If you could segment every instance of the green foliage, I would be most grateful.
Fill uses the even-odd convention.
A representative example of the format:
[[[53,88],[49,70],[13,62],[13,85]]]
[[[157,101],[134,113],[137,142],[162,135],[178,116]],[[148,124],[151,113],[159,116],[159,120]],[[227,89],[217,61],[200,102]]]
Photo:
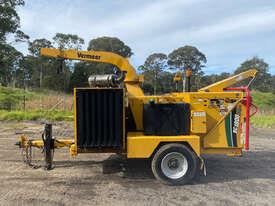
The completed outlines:
[[[20,19],[16,10],[20,6],[24,6],[24,0],[0,0],[0,85],[24,88],[41,89],[47,89],[70,92],[75,86],[87,86],[87,80],[90,74],[103,74],[114,73],[115,69],[114,66],[106,63],[95,63],[79,62],[73,63],[67,60],[61,65],[59,60],[53,58],[41,57],[39,54],[42,47],[50,48],[55,47],[62,49],[82,49],[85,40],[77,35],[71,34],[56,33],[52,40],[48,40],[44,38],[38,39],[31,41],[28,35],[19,30],[20,26]],[[187,45],[176,49],[167,56],[165,54],[157,53],[148,56],[144,64],[140,69],[145,75],[145,81],[143,87],[146,94],[160,94],[175,91],[175,85],[173,78],[175,70],[179,70],[182,72],[187,68],[192,69],[193,73],[191,80],[191,91],[195,91],[199,88],[213,83],[228,77],[229,73],[223,73],[219,75],[209,75],[203,76],[202,68],[207,61],[206,56],[200,50],[193,46]],[[257,56],[242,63],[235,73],[241,72],[253,67],[259,70],[255,83],[252,88],[259,91],[270,92],[275,93],[275,77],[268,73],[268,64]],[[107,51],[115,53],[127,58],[133,55],[131,48],[118,38],[104,36],[90,40],[87,50]],[[18,51],[12,46],[6,42],[6,35],[12,36],[15,42],[24,42],[28,44],[29,55],[25,56]],[[167,71],[167,62],[171,69],[171,73]],[[179,90],[183,88],[183,84],[179,84]],[[16,103],[12,103],[9,105],[16,105]]]
[[[70,88],[73,89],[75,87],[81,87],[88,86],[88,77],[94,69],[90,63],[82,62],[80,62],[75,64],[73,73],[72,73],[70,81]]]
[[[43,78],[42,88],[43,88],[51,90],[60,91],[64,90],[64,85],[65,87],[67,86],[63,84],[67,84],[66,79],[65,81],[65,76],[63,75],[48,75]]]
[[[23,59],[23,54],[18,51],[13,47],[8,44],[5,43],[1,44],[0,42],[0,85],[2,85],[6,86],[10,83],[12,83],[14,72],[19,68],[21,60]]]
[[[26,120],[42,120],[61,121],[73,121],[73,112],[71,111],[61,111],[57,110],[47,111],[43,110],[31,111],[14,111],[0,110],[0,120],[15,120],[19,121]]]
[[[79,62],[75,64],[74,65],[74,71],[73,71],[70,79],[71,81],[70,85],[70,89],[71,89],[76,86],[87,86],[88,80],[89,75],[94,74],[105,74],[114,73],[114,65],[111,65],[106,63],[102,63],[90,62],[92,63],[84,62]],[[117,38],[109,37],[98,37],[100,38],[92,39],[89,43],[88,50],[105,51],[112,52],[120,55],[124,57],[129,57],[133,54],[130,47],[125,44],[124,42]]]
[[[157,91],[161,91],[160,93],[164,94],[167,93],[175,91],[175,83],[173,81],[174,74],[170,72],[166,71],[165,71],[161,73],[158,79],[160,83],[157,89]]]
[[[258,106],[260,111],[259,114],[256,115],[251,118],[251,122],[253,125],[254,126],[260,128],[275,128],[275,117],[274,113],[275,105],[275,94],[271,93],[255,92],[256,91],[252,92],[253,102],[256,106]]]
[[[261,109],[266,109],[264,110],[271,109],[275,109],[275,94],[271,93],[256,92],[252,92],[253,102],[256,105]]]
[[[5,87],[0,86],[0,109],[10,110],[13,109],[17,109],[19,105],[24,99],[26,100],[32,98],[34,94],[32,92],[28,92],[21,89],[17,89]]]
[[[186,68],[190,68],[194,74],[202,73],[201,72],[201,70],[204,65],[207,61],[206,56],[200,51],[195,47],[187,45],[186,46],[176,49],[169,54],[168,57],[169,58],[168,63],[172,68],[173,69],[181,70],[182,71],[186,69]]]
[[[157,85],[159,84],[159,80],[162,73],[167,67],[167,55],[166,55],[162,53],[154,53],[154,54],[149,55],[145,62],[141,67],[139,67],[142,72],[145,73],[146,73],[145,78],[145,83],[153,81],[154,95],[155,95],[160,92],[157,89]]]
[[[34,41],[30,42],[29,43],[28,49],[33,56],[39,56],[40,52],[40,49],[43,48],[49,48],[53,47],[52,42],[48,40],[43,38],[44,39],[35,39]]]
[[[68,91],[69,89],[71,72],[69,68],[71,62],[64,62],[60,60],[53,58],[43,57],[39,55],[41,48],[49,48],[53,47],[53,43],[46,39],[37,39],[29,43],[29,50],[32,55],[27,56],[23,59],[21,69],[18,73],[18,82],[25,87],[40,88],[44,88],[53,90],[64,91]],[[80,44],[84,43],[81,38],[75,35],[57,33],[54,38],[58,47],[70,48],[80,48]],[[24,82],[20,81],[23,77]]]
[[[22,31],[21,30],[17,30],[15,34],[15,42],[27,42],[28,44],[30,37]]]
[[[157,80],[156,88],[157,94],[163,94],[175,91],[175,84],[173,81],[174,73],[172,73],[168,71],[164,71],[160,73]],[[142,73],[145,77],[144,83],[142,84],[142,88],[145,94],[151,95],[154,94],[154,77],[152,74],[152,73],[146,71]]]
[[[207,61],[206,56],[200,51],[195,47],[187,45],[186,46],[178,48],[171,52],[168,56],[168,64],[170,65],[170,69],[175,70],[175,69],[179,71],[183,74],[184,72],[187,68],[192,70],[193,76],[191,79],[191,91],[195,91],[199,88],[200,78],[203,75],[202,68]],[[182,87],[186,87],[184,83],[184,77],[182,80],[183,82]]]
[[[256,115],[251,118],[251,123],[252,123],[254,127],[261,128],[275,128],[275,115]]]
[[[119,39],[115,37],[100,37],[98,38],[92,39],[89,43],[88,50],[105,51],[107,51],[115,53],[128,58],[132,56],[133,54],[130,47],[125,44],[124,42]]]
[[[24,5],[24,0],[1,0],[0,3],[0,41],[5,41],[6,39],[6,35],[9,33],[15,33],[19,27],[20,25],[20,19],[16,11],[16,6],[20,6]]]
[[[58,48],[61,49],[74,49],[79,50],[81,49],[83,44],[84,44],[84,39],[83,39],[77,35],[70,34],[56,33],[56,34],[53,38],[54,42],[56,43]]]
[[[253,68],[258,70],[257,76],[256,76],[255,80],[252,85],[252,88],[263,92],[271,91],[272,89],[272,85],[274,85],[274,83],[272,83],[272,77],[270,73],[268,72],[269,68],[269,66],[263,59],[256,57],[254,57],[245,61],[236,69],[234,73],[237,74],[247,70]],[[244,84],[247,84],[249,80],[245,80]]]
[[[0,3],[0,4],[4,4],[9,6],[12,7],[21,6],[25,5],[25,1],[23,0],[1,0]]]
[[[51,111],[45,110],[41,110],[21,111],[22,107],[21,107],[20,103],[22,103],[24,99],[26,100],[35,99],[39,97],[41,97],[41,95],[50,95],[49,91],[31,92],[26,91],[21,89],[16,89],[4,87],[0,87],[0,120],[19,120],[17,121],[24,120],[42,120],[65,121],[72,121],[73,119],[73,113],[72,111],[68,111],[52,110]]]
[[[199,87],[200,88],[207,86],[216,82],[220,81],[229,77],[230,75],[230,73],[222,72],[224,73],[219,74],[205,75],[201,77],[201,79]]]
[[[14,78],[13,78],[16,72],[20,67],[20,63],[24,56],[12,46],[6,42],[6,36],[9,35],[10,39],[15,38],[15,42],[27,42],[29,38],[25,33],[17,29],[20,27],[20,19],[16,11],[16,7],[24,5],[24,0],[1,0],[0,3],[0,85],[6,86],[9,84],[15,84]]]

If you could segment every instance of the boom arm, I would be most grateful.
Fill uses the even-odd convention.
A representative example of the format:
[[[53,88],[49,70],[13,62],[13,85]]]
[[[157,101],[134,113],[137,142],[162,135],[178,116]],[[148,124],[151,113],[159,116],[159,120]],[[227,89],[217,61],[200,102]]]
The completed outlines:
[[[257,70],[255,69],[251,69],[236,75],[220,81],[205,87],[204,87],[198,90],[201,92],[223,92],[225,88],[227,88],[241,81],[250,77],[254,77],[253,78],[256,76]]]
[[[66,50],[62,50],[51,48],[41,48],[40,53],[43,57],[44,56],[74,60],[80,60],[90,62],[97,62],[108,63],[117,66],[120,70],[125,72],[126,76],[124,82],[127,83],[136,83],[140,82],[140,79],[135,70],[126,58],[114,53],[101,51],[88,51]]]

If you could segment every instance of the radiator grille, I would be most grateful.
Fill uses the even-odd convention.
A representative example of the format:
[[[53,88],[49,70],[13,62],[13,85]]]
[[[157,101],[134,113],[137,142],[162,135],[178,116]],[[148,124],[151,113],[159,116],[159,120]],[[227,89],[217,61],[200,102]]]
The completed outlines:
[[[90,88],[88,89],[76,89],[76,102],[77,140],[77,146],[82,149],[97,148],[101,149],[104,148],[113,148],[118,149],[122,147],[123,141],[123,114],[124,110],[123,105],[123,89],[108,89],[94,89]]]

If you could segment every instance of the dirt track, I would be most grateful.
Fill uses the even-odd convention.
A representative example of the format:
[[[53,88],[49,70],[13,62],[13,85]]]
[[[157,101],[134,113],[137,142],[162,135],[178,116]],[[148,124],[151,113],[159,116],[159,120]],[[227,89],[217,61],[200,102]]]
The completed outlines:
[[[150,170],[150,162],[143,160],[125,160],[115,155],[97,154],[87,154],[79,155],[76,160],[70,159],[67,148],[55,152],[55,169],[51,171],[45,171],[41,168],[33,169],[23,164],[19,150],[14,144],[21,132],[27,133],[32,137],[39,136],[43,126],[37,123],[28,123],[0,122],[0,205],[98,205],[215,205],[275,205],[275,130],[251,130],[251,152],[247,153],[242,157],[206,156],[207,176],[199,176],[192,184],[178,187],[173,187],[160,184],[154,178]],[[64,124],[55,125],[53,130],[58,131],[56,135],[72,135],[73,130],[64,131]],[[40,151],[36,150],[34,159],[38,160],[42,158]],[[35,163],[42,164],[42,160]]]

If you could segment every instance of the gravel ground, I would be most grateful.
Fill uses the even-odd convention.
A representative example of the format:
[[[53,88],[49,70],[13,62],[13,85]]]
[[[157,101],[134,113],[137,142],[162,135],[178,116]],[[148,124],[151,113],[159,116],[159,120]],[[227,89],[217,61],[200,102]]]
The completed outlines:
[[[126,160],[116,155],[104,154],[81,154],[75,159],[70,158],[68,149],[61,149],[55,152],[55,169],[47,172],[41,167],[36,169],[30,168],[23,163],[20,151],[14,144],[22,133],[26,133],[31,137],[39,137],[44,126],[37,122],[0,122],[0,205],[46,205],[50,206],[61,205],[167,205],[274,205],[275,201],[275,130],[251,129],[251,150],[242,157],[212,156],[206,156],[207,177],[200,175],[189,185],[175,187],[163,185],[154,179],[150,169],[150,162],[146,160]],[[67,123],[59,123],[54,126],[55,136],[71,136],[73,126]],[[35,150],[35,164],[43,165],[41,150]]]

